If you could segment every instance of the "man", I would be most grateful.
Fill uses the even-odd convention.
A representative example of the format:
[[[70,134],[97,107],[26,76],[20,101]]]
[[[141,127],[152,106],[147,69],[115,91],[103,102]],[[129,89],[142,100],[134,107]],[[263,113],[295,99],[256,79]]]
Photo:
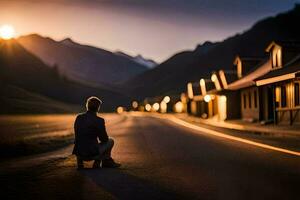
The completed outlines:
[[[77,155],[77,164],[79,169],[83,167],[83,160],[94,160],[93,168],[100,168],[100,164],[102,160],[102,167],[111,168],[115,168],[120,167],[120,164],[115,162],[114,161],[111,156],[111,152],[114,144],[114,140],[108,137],[105,126],[105,122],[103,118],[97,116],[97,112],[99,112],[102,101],[98,98],[93,96],[87,99],[86,106],[87,112],[77,115],[74,125],[75,137],[75,145],[73,150],[73,154]]]

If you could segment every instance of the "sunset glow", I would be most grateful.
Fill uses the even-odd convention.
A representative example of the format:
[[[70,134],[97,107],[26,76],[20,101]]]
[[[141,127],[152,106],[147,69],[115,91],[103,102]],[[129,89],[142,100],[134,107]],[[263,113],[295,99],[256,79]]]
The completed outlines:
[[[12,39],[15,35],[15,30],[13,26],[9,25],[2,25],[0,28],[0,37],[7,40],[10,39]]]

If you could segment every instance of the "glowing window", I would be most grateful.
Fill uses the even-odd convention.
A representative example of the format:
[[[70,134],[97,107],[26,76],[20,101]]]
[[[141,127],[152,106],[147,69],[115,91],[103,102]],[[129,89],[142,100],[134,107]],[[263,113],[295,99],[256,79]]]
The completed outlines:
[[[237,65],[237,70],[238,78],[241,78],[242,76],[242,63],[239,59]]]
[[[272,56],[273,68],[282,67],[282,52],[281,47],[277,46],[275,46],[273,51]]]
[[[276,102],[278,102],[279,104],[280,100],[280,87],[276,87],[275,92],[275,97],[276,95],[275,99],[276,97]]]
[[[282,65],[282,52],[280,47],[277,51],[276,57],[277,59],[277,67],[281,67]]]

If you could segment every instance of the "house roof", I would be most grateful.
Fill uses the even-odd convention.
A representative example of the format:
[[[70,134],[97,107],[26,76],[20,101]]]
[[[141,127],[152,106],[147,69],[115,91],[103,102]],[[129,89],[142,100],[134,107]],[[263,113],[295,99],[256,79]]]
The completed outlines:
[[[278,45],[285,49],[286,50],[292,50],[292,51],[296,50],[300,50],[300,41],[294,41],[290,40],[292,41],[272,41],[268,46],[266,49],[266,52],[270,52],[270,51],[274,45]]]
[[[291,62],[281,68],[274,70],[273,70],[266,74],[260,77],[259,77],[255,80],[257,85],[259,86],[269,84],[286,80],[290,79],[295,78],[297,73],[300,73],[300,53],[298,56],[294,58]]]
[[[244,76],[240,79],[228,85],[228,90],[235,90],[244,88],[249,87],[255,85],[255,79],[256,79],[268,73],[272,68],[271,60],[270,59],[262,61],[262,64],[260,64],[249,72],[248,74]]]
[[[237,63],[237,59],[240,59],[242,63],[242,75],[244,75],[248,73],[253,69],[253,67],[257,66],[259,64],[264,60],[267,58],[261,57],[250,57],[238,56],[240,55],[236,56],[234,63],[235,64]]]
[[[222,84],[222,88],[225,89],[227,88],[228,84],[229,84],[237,80],[238,79],[236,70],[232,70],[228,71],[230,70],[225,71],[223,70],[219,70],[219,72],[218,76],[220,80],[220,81]]]

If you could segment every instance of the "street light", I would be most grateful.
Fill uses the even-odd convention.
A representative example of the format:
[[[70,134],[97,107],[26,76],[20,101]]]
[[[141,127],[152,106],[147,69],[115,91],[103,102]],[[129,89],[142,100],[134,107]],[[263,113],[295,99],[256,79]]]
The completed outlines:
[[[117,113],[120,114],[124,112],[124,108],[120,106],[117,108]]]
[[[183,103],[180,101],[178,101],[175,105],[175,112],[180,113],[182,113],[183,109]]]
[[[163,100],[165,103],[169,103],[170,101],[170,97],[169,96],[165,96]]]
[[[145,106],[145,110],[149,112],[151,109],[151,105],[150,104],[146,104]]]
[[[154,103],[152,107],[154,111],[158,111],[160,106],[159,107],[159,103]]]
[[[204,97],[204,101],[208,103],[209,101],[210,103],[211,97],[210,95],[209,95],[205,95]]]
[[[138,108],[138,102],[137,101],[133,101],[132,104],[132,106],[134,109]]]
[[[166,113],[167,111],[167,103],[164,101],[163,100],[160,104],[160,112],[162,113]]]

